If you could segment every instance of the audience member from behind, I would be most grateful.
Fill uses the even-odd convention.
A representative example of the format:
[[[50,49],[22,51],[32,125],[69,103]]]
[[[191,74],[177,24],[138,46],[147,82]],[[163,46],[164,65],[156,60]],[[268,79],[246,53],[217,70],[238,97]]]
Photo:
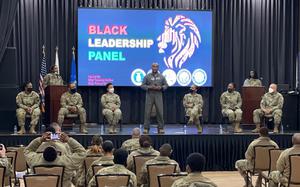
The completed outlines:
[[[61,142],[66,143],[70,146],[71,150],[71,154],[58,155],[56,148],[52,146],[47,147],[42,154],[36,152],[38,148],[42,143],[50,140],[51,136],[51,132],[45,132],[42,136],[35,139],[25,148],[24,153],[26,160],[28,164],[31,168],[38,165],[61,165],[65,167],[64,170],[63,187],[71,187],[72,185],[71,179],[75,171],[79,168],[83,161],[86,156],[86,152],[83,146],[78,142],[74,139],[68,136],[67,134],[63,133],[60,134],[59,139]]]
[[[187,187],[191,186],[204,187],[216,187],[217,185],[213,183],[210,179],[207,178],[202,175],[202,172],[204,168],[206,160],[204,156],[202,154],[198,153],[191,153],[187,158],[187,162],[186,171],[188,172],[188,176],[181,178],[177,180],[173,183],[172,187]]]
[[[284,184],[282,185],[287,186],[288,180],[290,176],[290,167],[289,156],[295,154],[300,154],[300,133],[296,133],[295,135],[294,133],[292,140],[293,146],[290,148],[282,152],[278,160],[277,159],[276,171],[271,172],[269,178],[270,179],[269,186],[272,187],[277,187],[279,183]]]
[[[44,132],[47,133],[47,132],[51,133],[50,138],[50,139],[44,142],[40,145],[36,151],[38,153],[40,153],[44,152],[45,149],[50,146],[54,147],[58,153],[59,154],[61,155],[66,154],[71,154],[70,147],[69,148],[68,144],[64,143],[59,140],[59,134],[56,134],[56,132],[54,128],[52,127],[47,127]],[[54,135],[55,134],[57,135]]]
[[[95,154],[98,155],[102,155],[103,153],[102,146],[101,146],[103,142],[103,138],[99,135],[94,135],[92,138],[91,142],[91,146],[89,146],[87,151],[87,155]]]
[[[139,139],[140,148],[130,153],[127,160],[127,169],[128,169],[134,172],[134,165],[133,158],[134,156],[143,155],[147,155],[158,156],[159,154],[159,152],[153,149],[151,145],[152,145],[152,141],[150,136],[146,135],[141,135]]]
[[[114,161],[115,165],[108,167],[104,168],[97,172],[97,174],[128,174],[130,177],[129,182],[129,186],[132,187],[136,187],[137,185],[136,175],[132,172],[125,168],[128,154],[127,150],[120,148],[114,152]],[[89,183],[88,187],[92,187],[96,186],[95,177],[93,177]]]
[[[170,159],[170,157],[172,153],[172,146],[169,144],[164,144],[159,148],[160,155],[156,157],[153,159],[147,161],[144,165],[142,169],[142,172],[140,181],[145,187],[148,183],[148,177],[147,166],[153,164],[175,164],[176,166],[176,173],[178,173],[180,172],[180,168],[178,163],[174,160]]]
[[[99,135],[94,135],[92,138],[91,143],[91,147],[90,145],[86,151],[87,155],[88,156],[99,156],[100,159],[103,154],[102,145],[103,138]],[[73,183],[76,184],[77,187],[84,186],[85,182],[86,172],[84,162],[83,162],[80,167],[77,171],[75,176],[73,179]]]
[[[92,179],[93,175],[93,170],[92,166],[95,165],[104,165],[105,167],[110,165],[114,165],[113,158],[114,158],[113,156],[114,146],[112,141],[108,140],[106,140],[102,145],[102,147],[104,155],[98,159],[94,161],[88,169],[86,177],[87,182],[88,182]],[[81,183],[82,186],[84,181],[82,182]]]
[[[2,144],[0,144],[0,166],[5,167],[5,176],[13,176],[14,174],[13,168],[10,162],[9,162],[7,157],[6,156],[6,149],[4,145]]]
[[[245,157],[246,159],[236,161],[235,168],[236,166],[236,168],[244,179],[245,183],[245,186],[248,182],[249,186],[252,186],[251,181],[246,182],[249,180],[245,171],[253,169],[254,165],[254,147],[256,146],[263,145],[274,146],[274,148],[278,148],[278,146],[275,142],[270,139],[268,130],[266,127],[262,127],[259,131],[260,138],[259,136],[259,138],[252,141],[248,147],[247,152],[246,150]],[[256,182],[256,186],[261,186],[262,178],[262,177],[259,173],[259,175]]]
[[[123,142],[121,148],[125,149],[130,153],[135,150],[139,149],[140,147],[139,141],[140,135],[140,129],[138,128],[134,128],[132,131],[132,138],[127,140]]]

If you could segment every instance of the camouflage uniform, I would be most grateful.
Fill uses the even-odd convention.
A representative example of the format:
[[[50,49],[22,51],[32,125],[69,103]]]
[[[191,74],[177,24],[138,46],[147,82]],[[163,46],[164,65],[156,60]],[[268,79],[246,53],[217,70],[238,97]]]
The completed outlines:
[[[89,167],[86,175],[87,181],[88,182],[92,179],[93,175],[93,171],[92,166],[95,165],[103,164],[108,165],[114,165],[113,158],[113,156],[109,157],[107,156],[103,156],[101,157],[97,160],[92,163],[90,169]],[[82,181],[81,184],[83,185]]]
[[[86,111],[83,107],[83,104],[81,95],[77,92],[73,94],[72,94],[69,92],[65,92],[61,97],[60,101],[61,107],[58,114],[58,124],[61,126],[64,120],[64,117],[72,112],[68,110],[68,107],[74,107],[74,105],[77,109],[77,112],[76,112],[79,116],[81,124],[81,131],[86,128]]]
[[[215,184],[209,179],[205,177],[199,172],[195,172],[193,173],[189,173],[188,176],[181,178],[175,181],[172,185],[172,187],[190,187],[194,186],[209,187],[217,187],[217,185]]]
[[[148,175],[147,166],[151,164],[174,164],[178,165],[176,167],[176,173],[178,173],[180,172],[180,168],[178,164],[175,160],[171,160],[169,157],[165,156],[158,156],[153,159],[147,161],[144,165],[142,169],[141,178],[138,180],[142,183],[140,184],[146,184],[147,186],[148,182]]]
[[[104,168],[97,172],[97,174],[128,174],[130,175],[129,186],[131,187],[135,187],[137,186],[137,182],[136,175],[132,172],[125,168],[123,165],[115,164],[116,165]],[[88,187],[92,187],[96,186],[96,184],[95,177],[93,177],[89,183]]]
[[[246,87],[261,87],[262,85],[262,84],[261,80],[257,79],[250,78],[249,80],[249,78],[245,80],[243,86]]]
[[[241,129],[239,128],[240,122],[242,119],[242,109],[241,111],[242,100],[239,92],[235,91],[234,91],[231,93],[227,91],[221,95],[220,100],[221,105],[222,109],[222,115],[229,118],[229,122],[233,124],[235,128],[235,132],[241,132]]]
[[[51,146],[55,148],[56,150],[57,151],[61,153],[61,155],[67,154],[71,154],[71,150],[68,144],[62,142],[57,140],[53,141],[54,140],[49,140],[51,141],[44,142],[39,146],[36,152],[43,152],[47,147]]]
[[[137,150],[130,153],[127,159],[127,167],[129,170],[134,172],[134,165],[133,158],[134,156],[143,155],[149,155],[158,156],[160,153],[152,148],[153,147],[145,148],[142,147]]]
[[[18,123],[21,128],[20,133],[21,134],[25,133],[25,127],[24,129],[26,116],[27,111],[25,111],[29,108],[32,108],[31,119],[31,123],[30,121],[31,126],[30,131],[31,133],[35,133],[35,128],[39,120],[39,119],[41,112],[39,107],[40,103],[40,98],[38,94],[36,92],[32,91],[31,93],[27,94],[26,92],[22,91],[16,97],[16,103],[19,108],[17,108],[16,112],[17,120],[18,118]]]
[[[159,73],[153,74],[154,73],[149,73],[144,77],[143,82],[141,88],[145,90],[146,92],[145,110],[144,123],[144,127],[145,129],[149,129],[151,113],[153,106],[154,105],[155,105],[157,117],[158,125],[159,129],[163,129],[164,127],[163,110],[163,106],[162,91],[167,89],[168,87],[167,81],[163,75]],[[161,86],[161,90],[160,91],[156,90],[152,90],[148,88],[152,86]]]
[[[33,166],[40,165],[61,165],[65,166],[64,173],[63,183],[63,187],[71,187],[72,182],[71,181],[75,171],[79,168],[83,161],[86,156],[86,152],[83,146],[74,139],[70,137],[67,143],[70,146],[72,154],[67,154],[59,156],[58,154],[57,158],[53,162],[49,162],[45,161],[42,154],[35,153],[38,148],[42,143],[41,138],[36,138],[25,148],[24,153],[26,160],[28,164],[32,169]]]
[[[14,174],[13,168],[9,161],[8,161],[7,157],[3,157],[1,158],[0,159],[0,166],[5,167],[6,171],[5,169],[5,176],[13,176]]]
[[[43,80],[43,84],[44,88],[50,85],[63,85],[63,81],[62,77],[58,74],[54,73],[48,73],[44,78]]]
[[[196,93],[195,94],[189,93],[190,94],[186,94],[183,99],[183,105],[185,109],[186,115],[187,116],[189,116],[189,122],[187,123],[194,123],[197,127],[199,133],[203,132],[202,131],[202,128],[200,122],[199,117],[202,116],[202,112],[203,100],[201,95]]]
[[[281,121],[282,113],[282,109],[284,101],[284,99],[282,95],[278,92],[274,93],[268,93],[264,94],[260,103],[260,107],[266,109],[270,108],[271,110],[271,114],[269,115],[274,117],[274,131],[278,130],[278,127]],[[257,109],[253,111],[253,120],[256,125],[257,123],[257,128],[258,130],[261,124],[261,118],[265,115],[262,109]]]
[[[76,173],[75,179],[74,180],[74,184],[76,184],[76,186],[84,186],[85,184],[85,178],[87,174],[85,170],[85,166],[83,162],[82,164]],[[103,153],[95,153],[91,152],[91,150],[90,149],[86,150],[86,156],[94,155],[94,156],[98,155],[100,159],[101,158],[102,158]],[[86,181],[88,182],[86,183],[88,183],[90,179]]]
[[[236,161],[235,166],[236,168],[244,178],[246,184],[247,180],[247,176],[245,172],[248,170],[249,170],[253,169],[254,165],[254,147],[260,145],[272,145],[276,148],[278,148],[278,145],[268,137],[259,137],[259,138],[252,141],[248,147],[247,152],[246,150],[245,157],[247,159],[244,159]],[[259,176],[257,180],[257,184],[261,184],[261,176]]]
[[[111,133],[112,132],[115,132],[116,125],[119,121],[121,119],[122,113],[120,109],[121,103],[120,98],[117,94],[111,93],[105,93],[107,94],[103,94],[101,98],[101,102],[103,109],[102,113],[103,113],[109,124]],[[114,112],[113,110],[114,108]]]
[[[139,138],[133,138],[129,139],[123,142],[121,148],[126,149],[130,154],[133,150],[134,151],[140,148]]]
[[[273,171],[271,172],[269,177],[270,181],[269,183],[270,187],[277,187],[278,185],[278,183],[283,183],[286,187],[287,185],[290,174],[290,169],[289,156],[293,154],[300,154],[300,145],[294,145],[294,146],[282,152],[278,160],[277,159],[277,163],[276,167],[277,171]]]

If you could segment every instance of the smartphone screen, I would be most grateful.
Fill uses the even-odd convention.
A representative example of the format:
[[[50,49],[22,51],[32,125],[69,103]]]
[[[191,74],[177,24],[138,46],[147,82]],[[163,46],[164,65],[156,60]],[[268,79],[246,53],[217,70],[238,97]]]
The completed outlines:
[[[51,133],[51,140],[58,140],[59,139],[59,135],[55,133]]]

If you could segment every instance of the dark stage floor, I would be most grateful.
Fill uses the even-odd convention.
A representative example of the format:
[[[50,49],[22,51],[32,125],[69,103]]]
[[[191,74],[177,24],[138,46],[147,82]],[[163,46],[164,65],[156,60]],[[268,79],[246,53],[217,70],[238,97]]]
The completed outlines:
[[[198,135],[196,127],[194,125],[174,124],[166,124],[165,127],[165,135]],[[215,135],[220,134],[233,134],[233,129],[231,125],[211,124],[207,124],[203,125],[203,131],[202,135],[206,135],[211,134]],[[93,123],[89,123],[88,126],[88,130],[89,134],[99,134],[103,135],[108,134],[108,126],[106,125],[104,126],[99,124]],[[143,130],[143,125],[141,124],[123,124],[121,130],[119,125],[118,127],[116,136],[117,135],[131,135],[131,132],[133,128],[137,127],[141,129],[141,133]],[[63,131],[68,133],[71,134],[79,134],[79,125],[74,125],[73,128],[63,127]],[[253,125],[242,125],[243,131],[244,129],[243,133],[239,133],[240,135],[243,134],[249,134],[253,135],[254,134],[250,131],[256,127]],[[157,133],[157,126],[155,125],[151,125],[150,128],[150,135],[156,135]],[[291,131],[286,131],[282,128],[280,133],[278,134],[286,134],[295,133]],[[41,131],[43,131],[45,127],[43,127]]]

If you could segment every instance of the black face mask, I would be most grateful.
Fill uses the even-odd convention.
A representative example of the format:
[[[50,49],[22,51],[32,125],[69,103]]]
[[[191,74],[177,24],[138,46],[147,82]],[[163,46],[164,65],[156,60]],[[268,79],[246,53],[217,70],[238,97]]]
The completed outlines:
[[[77,91],[76,87],[75,89],[70,89],[70,93],[73,94],[77,92]]]
[[[27,88],[27,92],[30,93],[31,93],[33,89],[31,88]]]
[[[228,92],[231,93],[233,92],[233,89],[227,89]]]
[[[190,93],[196,93],[197,91],[198,90],[194,90],[190,89]]]

